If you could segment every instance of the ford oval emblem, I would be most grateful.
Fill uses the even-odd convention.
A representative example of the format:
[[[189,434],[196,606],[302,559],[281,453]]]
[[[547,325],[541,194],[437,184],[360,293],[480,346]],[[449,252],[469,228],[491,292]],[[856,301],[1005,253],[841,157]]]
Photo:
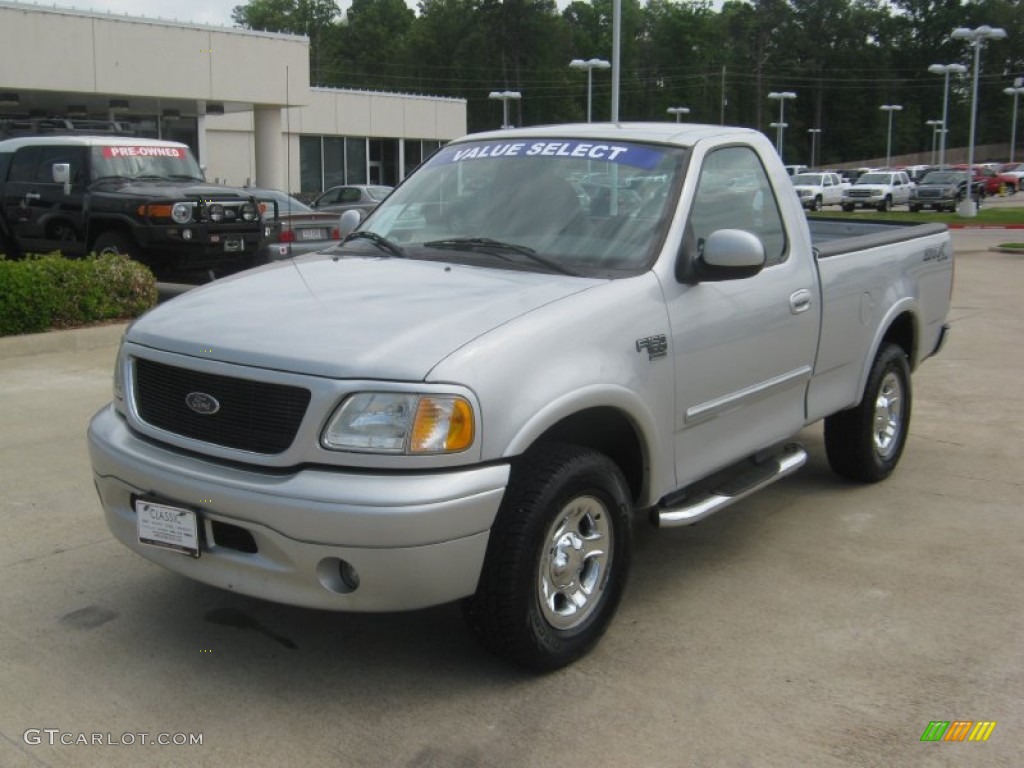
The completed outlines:
[[[201,392],[191,392],[186,396],[185,401],[189,409],[198,414],[203,415],[212,415],[216,413],[220,410],[220,404],[218,400],[209,394]]]

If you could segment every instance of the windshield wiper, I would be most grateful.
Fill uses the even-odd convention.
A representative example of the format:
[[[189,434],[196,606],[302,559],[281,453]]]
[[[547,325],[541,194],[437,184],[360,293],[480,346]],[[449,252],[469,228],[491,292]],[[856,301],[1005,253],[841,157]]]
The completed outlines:
[[[548,258],[537,253],[534,249],[521,245],[499,241],[491,238],[481,237],[463,237],[461,238],[452,238],[423,242],[424,247],[459,250],[485,250],[513,252],[527,257],[533,261],[547,267],[552,270],[566,275],[577,276],[576,272]]]
[[[366,239],[376,245],[381,249],[387,251],[393,255],[402,258],[407,258],[406,252],[399,246],[387,238],[373,231],[366,230],[364,231],[354,231],[342,240],[342,244],[357,239]]]

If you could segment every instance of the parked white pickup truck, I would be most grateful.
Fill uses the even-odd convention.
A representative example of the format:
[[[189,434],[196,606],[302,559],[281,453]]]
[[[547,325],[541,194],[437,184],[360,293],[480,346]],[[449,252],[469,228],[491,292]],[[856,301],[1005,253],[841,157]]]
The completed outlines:
[[[905,171],[871,171],[860,176],[854,184],[843,190],[842,197],[842,209],[850,213],[859,207],[871,207],[883,212],[891,210],[893,206],[909,204],[913,184]]]
[[[89,441],[94,476],[109,527],[123,544],[162,566],[217,587],[284,603],[342,611],[392,611],[462,600],[469,625],[489,649],[533,669],[552,669],[574,661],[594,645],[613,617],[629,572],[633,517],[666,527],[692,524],[798,469],[808,456],[794,436],[823,418],[828,459],[838,474],[859,481],[880,481],[894,470],[904,449],[911,416],[911,371],[943,345],[953,277],[953,252],[945,227],[807,222],[770,141],[754,130],[660,123],[548,126],[471,135],[447,145],[409,177],[338,248],[209,283],[153,310],[128,328],[117,358],[113,401],[90,422]]]
[[[815,211],[820,211],[825,205],[841,205],[844,190],[846,186],[838,174],[830,172],[815,172],[807,171],[791,177],[792,183],[803,207]]]

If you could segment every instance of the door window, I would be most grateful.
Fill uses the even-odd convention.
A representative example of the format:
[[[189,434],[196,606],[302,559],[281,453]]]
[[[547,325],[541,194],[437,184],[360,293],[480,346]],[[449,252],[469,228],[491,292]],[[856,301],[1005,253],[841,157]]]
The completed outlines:
[[[709,234],[719,229],[738,229],[750,232],[761,240],[765,249],[767,267],[783,262],[787,254],[787,245],[782,219],[774,193],[759,157],[751,148],[735,146],[715,150],[708,154],[702,166],[689,222],[689,228],[699,251]]]

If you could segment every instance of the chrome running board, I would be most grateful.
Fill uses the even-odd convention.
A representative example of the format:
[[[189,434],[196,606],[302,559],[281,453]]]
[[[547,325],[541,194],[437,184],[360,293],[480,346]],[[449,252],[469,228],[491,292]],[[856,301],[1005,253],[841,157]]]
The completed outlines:
[[[651,522],[658,527],[677,527],[693,524],[769,485],[793,473],[807,462],[808,454],[800,444],[789,444],[776,454],[765,460],[747,467],[741,471],[693,498],[688,497],[677,503],[663,502],[651,511]]]

